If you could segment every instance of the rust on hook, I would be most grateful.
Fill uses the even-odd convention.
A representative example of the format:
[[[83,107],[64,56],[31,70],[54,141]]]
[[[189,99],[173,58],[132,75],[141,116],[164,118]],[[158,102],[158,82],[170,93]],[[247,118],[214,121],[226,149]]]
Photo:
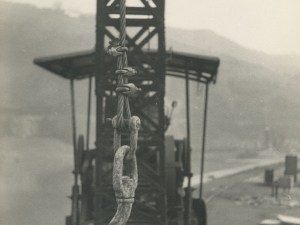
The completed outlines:
[[[138,173],[137,166],[136,155],[138,136],[138,132],[141,123],[139,118],[137,116],[133,116],[129,119],[130,141],[130,146],[125,145],[120,147],[121,143],[121,135],[120,130],[117,129],[116,120],[117,120],[116,115],[111,121],[114,128],[114,145],[115,153],[113,165],[113,188],[115,192],[116,201],[118,205],[116,214],[115,215],[109,224],[110,225],[125,225],[129,218],[134,200],[135,192],[138,182]],[[126,174],[123,174],[124,165],[126,165]]]

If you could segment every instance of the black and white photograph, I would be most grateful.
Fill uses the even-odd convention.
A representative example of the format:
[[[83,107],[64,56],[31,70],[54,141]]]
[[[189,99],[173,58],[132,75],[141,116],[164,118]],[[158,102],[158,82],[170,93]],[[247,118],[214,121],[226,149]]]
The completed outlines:
[[[300,225],[300,0],[0,0],[0,225],[264,225]]]

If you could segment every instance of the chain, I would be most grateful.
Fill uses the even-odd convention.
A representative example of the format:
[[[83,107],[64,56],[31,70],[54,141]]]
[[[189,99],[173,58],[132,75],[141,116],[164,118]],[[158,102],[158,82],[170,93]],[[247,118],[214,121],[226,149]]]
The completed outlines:
[[[136,74],[137,71],[128,66],[127,55],[128,48],[125,47],[126,33],[126,0],[120,0],[120,39],[115,39],[109,42],[109,46],[107,52],[114,57],[117,57],[117,68],[116,73],[118,76],[118,84],[116,89],[118,101],[117,110],[117,115],[111,119],[112,125],[114,129],[114,137],[113,146],[115,154],[113,165],[113,186],[118,206],[116,214],[110,222],[109,225],[125,225],[129,218],[134,200],[134,195],[138,181],[138,177],[136,157],[135,152],[136,154],[138,135],[138,131],[140,127],[140,119],[136,116],[131,116],[129,101],[128,97],[133,96],[140,90],[132,83],[128,83],[128,77]],[[130,146],[125,145],[121,147],[121,130],[130,130]],[[127,174],[123,174],[123,169],[125,163],[127,167]]]

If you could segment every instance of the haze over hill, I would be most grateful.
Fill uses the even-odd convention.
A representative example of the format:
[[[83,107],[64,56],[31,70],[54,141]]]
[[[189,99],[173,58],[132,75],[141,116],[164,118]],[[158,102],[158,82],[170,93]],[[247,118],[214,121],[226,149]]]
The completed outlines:
[[[70,143],[71,138],[70,131],[69,82],[55,76],[33,65],[32,60],[37,57],[73,52],[81,50],[92,49],[95,43],[94,37],[95,18],[91,16],[72,18],[66,16],[61,10],[38,9],[33,6],[1,2],[1,32],[0,36],[1,58],[0,66],[2,79],[1,86],[1,134],[6,135],[41,136],[59,138]],[[185,30],[167,27],[166,32],[167,50],[171,46],[174,51],[188,52],[196,54],[216,56],[221,59],[221,64],[217,84],[211,87],[209,107],[209,123],[208,134],[209,144],[218,143],[218,138],[222,139],[228,135],[236,141],[251,141],[262,137],[266,125],[270,126],[278,132],[290,139],[297,139],[299,131],[300,120],[299,86],[300,57],[291,55],[287,56],[274,56],[242,47],[229,40],[209,30]],[[179,100],[179,105],[174,114],[173,124],[169,132],[180,136],[175,128],[184,123],[184,119],[180,119],[184,113],[184,98],[174,91],[174,85],[183,89],[183,82],[175,79],[168,79],[166,100],[168,104],[173,99]],[[202,95],[197,97],[195,87],[191,87],[193,128],[194,133],[200,133],[202,109]],[[77,96],[79,117],[83,119],[86,111],[86,82],[78,82],[79,92]],[[196,136],[192,136],[192,145],[198,145]]]
[[[80,51],[93,48],[95,43],[95,18],[91,16],[72,18],[66,16],[61,10],[38,9],[33,6],[1,2],[1,32],[0,36],[1,58],[0,66],[2,79],[1,86],[1,135],[38,136],[57,138],[67,142],[71,142],[70,127],[69,82],[55,76],[33,65],[32,60],[37,57]],[[289,139],[298,139],[300,104],[298,100],[299,92],[299,85],[300,57],[291,55],[285,56],[275,56],[245,48],[209,30],[185,30],[167,27],[166,32],[167,50],[171,46],[174,51],[188,52],[196,54],[218,56],[221,60],[217,85],[211,87],[209,106],[209,113],[208,144],[217,145],[222,145],[219,139],[226,139],[228,144],[258,140],[263,141],[264,126],[270,126],[277,132]],[[176,99],[180,102],[174,114],[173,124],[168,133],[180,137],[185,136],[175,129],[179,126],[184,125],[184,97],[175,92],[173,87],[183,88],[183,82],[175,79],[167,79],[167,92],[166,101],[169,105],[171,100]],[[192,130],[194,134],[201,132],[201,128],[202,102],[203,93],[197,98],[195,87],[191,86],[192,109],[191,111],[193,122]],[[78,82],[77,104],[79,124],[85,124],[84,120],[86,109],[86,81]],[[192,142],[194,146],[200,144],[197,137],[193,135]]]
[[[40,9],[27,5],[0,2],[0,91],[0,128],[1,148],[0,217],[3,222],[16,225],[23,224],[51,224],[56,223],[63,224],[63,216],[69,212],[70,206],[68,201],[57,196],[67,196],[70,192],[72,164],[71,129],[71,118],[69,82],[34,65],[33,59],[40,56],[49,56],[94,48],[95,42],[95,18],[91,16],[72,18],[66,16],[61,10]],[[210,85],[207,142],[207,149],[217,148],[222,149],[235,147],[240,148],[246,144],[263,144],[265,127],[269,126],[281,142],[281,147],[289,149],[299,145],[300,123],[300,66],[299,56],[274,56],[244,48],[225,38],[208,30],[193,31],[166,27],[167,50],[171,47],[176,51],[220,57],[221,62],[216,85]],[[177,100],[179,104],[174,112],[172,122],[168,132],[178,138],[184,138],[185,114],[184,81],[167,77],[166,98],[166,107],[170,106],[172,100]],[[202,129],[203,101],[203,86],[191,82],[191,96],[192,144],[194,151],[201,146],[200,138]],[[76,106],[78,110],[78,133],[84,133],[86,124],[86,111],[87,81],[77,81],[76,86]],[[94,146],[93,137],[89,146]],[[61,193],[53,195],[54,190]],[[92,123],[92,133],[94,130],[94,123]],[[92,122],[96,118],[93,113]]]

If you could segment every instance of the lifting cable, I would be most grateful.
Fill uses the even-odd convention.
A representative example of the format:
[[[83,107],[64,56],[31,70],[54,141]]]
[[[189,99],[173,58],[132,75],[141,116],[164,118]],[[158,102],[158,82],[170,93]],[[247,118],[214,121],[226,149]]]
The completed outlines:
[[[128,49],[125,45],[126,33],[126,21],[125,17],[126,13],[126,0],[120,0],[120,39],[115,39],[109,42],[107,53],[114,57],[117,57],[117,69],[115,73],[118,75],[118,84],[116,90],[118,99],[117,110],[117,115],[111,119],[107,119],[111,122],[114,129],[114,135],[113,146],[115,154],[113,165],[113,186],[117,203],[117,212],[108,225],[125,225],[129,218],[134,200],[134,196],[138,181],[138,177],[136,157],[135,153],[137,148],[138,132],[141,123],[139,118],[131,115],[128,97],[141,90],[132,83],[128,83],[128,77],[136,74],[136,71],[127,65],[127,53]],[[130,146],[125,145],[121,146],[121,131],[130,131]],[[124,163],[126,166],[126,174],[123,174],[123,169]]]

